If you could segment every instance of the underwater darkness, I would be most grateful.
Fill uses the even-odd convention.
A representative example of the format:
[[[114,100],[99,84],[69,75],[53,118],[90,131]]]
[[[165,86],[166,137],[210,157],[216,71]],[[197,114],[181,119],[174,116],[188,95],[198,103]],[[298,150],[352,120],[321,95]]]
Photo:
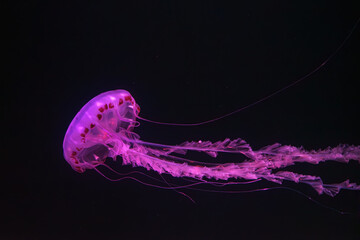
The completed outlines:
[[[243,1],[236,3],[224,3],[220,1],[138,1],[86,2],[24,1],[5,4],[5,10],[11,16],[6,19],[6,61],[2,86],[2,183],[0,239],[245,239],[360,239],[360,192],[343,190],[334,198],[316,193],[310,186],[285,182],[282,186],[293,188],[316,200],[318,204],[293,191],[283,189],[237,194],[204,192],[187,189],[181,190],[196,202],[175,191],[152,188],[130,180],[110,182],[94,171],[89,170],[81,174],[73,170],[63,157],[62,143],[67,127],[81,107],[98,94],[111,90],[124,89],[130,92],[141,108],[140,116],[156,121],[185,123],[198,122],[217,117],[254,102],[292,83],[321,65],[342,43],[351,31],[360,16],[358,1],[311,1],[303,2],[281,1]],[[141,125],[133,130],[145,141],[169,144],[179,144],[188,140],[216,140],[243,138],[254,150],[278,142],[285,145],[302,146],[308,150],[343,144],[360,145],[359,87],[360,73],[360,25],[342,47],[320,70],[294,86],[252,107],[219,121],[196,127],[162,126],[140,121]],[[360,164],[350,160],[348,165],[332,162],[317,165],[301,164],[289,168],[295,172],[318,175],[327,183],[341,182],[347,179],[360,184]],[[108,158],[109,165],[124,173],[136,170],[159,178],[158,174],[139,167],[121,166],[121,157],[115,162]],[[274,183],[263,181],[251,185],[235,186],[222,190],[244,190],[280,186]],[[215,161],[210,156],[193,152],[188,156],[197,161]],[[220,155],[215,160],[224,162],[241,161],[230,154]],[[185,184],[184,179],[177,179],[164,175],[165,180],[175,184]],[[353,214],[343,215],[319,204]],[[145,182],[153,181],[139,175],[134,175]]]

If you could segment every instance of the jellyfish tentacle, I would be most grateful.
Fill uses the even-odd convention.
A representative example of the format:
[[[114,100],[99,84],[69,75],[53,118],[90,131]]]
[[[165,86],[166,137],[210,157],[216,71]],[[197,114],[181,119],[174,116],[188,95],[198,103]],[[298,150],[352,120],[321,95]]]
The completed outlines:
[[[323,161],[337,161],[347,163],[351,158],[358,162],[360,159],[360,146],[339,145],[338,147],[315,151],[307,151],[302,148],[277,144],[265,147],[257,151],[252,151],[249,145],[241,140],[231,141],[227,139],[226,140],[214,143],[208,142],[187,142],[177,146],[160,145],[166,146],[165,150],[159,149],[159,145],[144,145],[140,142],[127,150],[125,154],[122,154],[124,164],[129,164],[144,167],[149,170],[153,170],[161,174],[166,173],[176,177],[188,177],[196,179],[206,179],[227,180],[231,178],[245,180],[254,180],[263,179],[280,184],[284,181],[289,181],[307,184],[314,188],[320,194],[326,194],[332,196],[336,195],[341,189],[355,190],[359,190],[360,186],[355,183],[350,183],[348,180],[342,183],[328,184],[324,184],[321,177],[285,171],[281,171],[282,168],[295,164],[297,162],[307,162],[313,164],[317,164]],[[233,152],[244,154],[244,148],[253,157],[240,163],[210,164],[199,162],[195,163],[189,159],[181,158],[171,155],[178,149],[185,151],[207,151],[222,152],[232,148],[231,146],[243,146]],[[151,148],[156,146],[158,149]]]
[[[257,158],[256,157],[248,142],[247,144],[243,139],[239,138],[232,140],[228,138],[222,141],[213,142],[209,141],[196,141],[198,142],[193,141],[189,142],[187,141],[182,143],[178,145],[170,145],[147,142],[138,139],[134,140],[126,139],[131,142],[160,149],[161,153],[167,155],[173,153],[185,154],[189,151],[195,151],[204,152],[208,154],[213,157],[217,157],[219,152],[234,153],[240,153],[251,159]]]
[[[261,156],[265,156],[271,158],[276,158],[276,166],[277,168],[291,165],[297,162],[306,162],[312,164],[318,164],[322,162],[330,160],[344,163],[348,163],[350,159],[356,161],[360,163],[360,146],[348,145],[341,144],[336,147],[332,148],[329,147],[323,150],[322,149],[316,150],[307,151],[302,147],[297,148],[297,147],[275,143],[275,144],[267,146],[255,152],[256,158],[261,158]]]

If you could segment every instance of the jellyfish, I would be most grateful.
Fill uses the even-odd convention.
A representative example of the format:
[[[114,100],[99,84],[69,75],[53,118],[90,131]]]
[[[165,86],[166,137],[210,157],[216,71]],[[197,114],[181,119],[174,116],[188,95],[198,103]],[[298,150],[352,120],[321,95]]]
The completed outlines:
[[[242,138],[232,139],[228,138],[214,142],[204,140],[194,141],[187,141],[177,145],[170,145],[144,141],[133,131],[139,124],[138,119],[147,120],[139,116],[140,108],[131,94],[125,90],[114,90],[100,94],[88,102],[76,115],[67,129],[63,144],[64,158],[76,172],[82,173],[89,169],[93,169],[106,177],[99,169],[100,166],[105,166],[115,172],[106,162],[121,156],[123,165],[131,165],[135,167],[140,167],[157,172],[160,176],[166,174],[170,175],[175,178],[184,178],[193,180],[188,184],[180,186],[169,185],[168,189],[175,189],[189,187],[199,184],[217,184],[224,186],[228,182],[240,184],[249,183],[263,180],[280,184],[286,181],[309,185],[319,194],[334,196],[342,189],[353,190],[360,190],[360,185],[349,180],[337,183],[324,183],[321,177],[297,173],[283,168],[303,162],[316,165],[322,162],[334,161],[347,164],[351,159],[360,163],[360,146],[342,144],[335,147],[317,150],[307,150],[301,147],[290,146],[277,143],[255,150]],[[187,158],[186,153],[190,151],[203,152],[214,158],[218,157],[220,153],[231,153],[240,155],[246,160],[230,163],[216,163]]]

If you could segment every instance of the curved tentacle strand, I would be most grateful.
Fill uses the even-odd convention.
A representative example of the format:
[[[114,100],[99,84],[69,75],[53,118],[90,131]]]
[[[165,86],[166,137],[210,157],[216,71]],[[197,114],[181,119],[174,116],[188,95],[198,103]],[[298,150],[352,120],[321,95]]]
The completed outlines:
[[[133,148],[129,149],[121,154],[123,158],[124,164],[129,164],[144,167],[149,170],[153,170],[161,174],[166,173],[176,177],[189,177],[197,179],[204,179],[229,180],[230,178],[250,180],[263,179],[281,184],[284,180],[299,183],[304,183],[310,185],[320,194],[326,194],[332,196],[336,195],[341,189],[356,190],[360,190],[360,186],[355,183],[351,183],[347,180],[341,183],[329,184],[324,184],[320,176],[307,175],[286,171],[281,171],[281,169],[287,166],[293,165],[298,162],[306,162],[312,164],[316,164],[326,161],[336,161],[346,163],[351,159],[360,162],[360,146],[356,146],[340,145],[334,148],[328,148],[324,150],[313,151],[306,151],[302,147],[298,148],[291,146],[283,146],[279,144],[274,144],[263,148],[257,151],[253,151],[249,145],[244,141],[240,139],[232,140],[226,139],[215,143],[209,141],[203,142],[186,142],[177,146],[173,146],[157,144],[146,144],[145,142],[133,143]],[[219,152],[229,152],[243,154],[249,158],[241,163],[229,163],[210,165],[200,162],[194,162],[188,159],[181,161],[171,154],[180,150],[184,153],[189,150],[193,151],[212,152],[212,156],[216,157]],[[163,150],[158,149],[163,146]]]

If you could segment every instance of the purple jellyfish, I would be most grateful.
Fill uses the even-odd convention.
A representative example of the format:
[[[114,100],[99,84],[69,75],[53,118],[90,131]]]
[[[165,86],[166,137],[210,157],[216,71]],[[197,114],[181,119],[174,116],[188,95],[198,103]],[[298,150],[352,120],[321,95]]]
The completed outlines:
[[[104,162],[108,158],[115,158],[119,155],[123,160],[123,164],[142,167],[155,171],[160,174],[169,174],[174,177],[185,177],[193,179],[192,183],[182,186],[169,186],[168,189],[176,189],[186,187],[191,187],[198,184],[214,184],[225,185],[231,179],[237,179],[237,184],[241,184],[264,180],[282,184],[283,180],[308,184],[320,194],[335,196],[341,189],[360,190],[360,185],[352,183],[348,180],[340,183],[324,183],[319,176],[305,175],[281,169],[302,162],[317,164],[328,161],[334,161],[345,163],[354,160],[360,163],[360,146],[341,145],[323,150],[314,150],[308,151],[300,147],[289,146],[276,143],[254,151],[250,145],[240,138],[232,140],[228,139],[216,142],[204,141],[197,141],[185,142],[174,146],[143,141],[132,130],[139,125],[138,119],[147,120],[138,116],[141,109],[129,92],[124,90],[115,90],[100,94],[88,102],[78,113],[72,121],[66,133],[63,144],[64,157],[75,171],[82,173],[87,169],[94,169],[104,176],[97,167],[104,166],[115,172]],[[226,163],[210,163],[191,160],[184,157],[179,157],[178,153],[185,155],[187,151],[197,151],[206,153],[215,158],[222,152],[244,155],[246,159],[242,162]]]

